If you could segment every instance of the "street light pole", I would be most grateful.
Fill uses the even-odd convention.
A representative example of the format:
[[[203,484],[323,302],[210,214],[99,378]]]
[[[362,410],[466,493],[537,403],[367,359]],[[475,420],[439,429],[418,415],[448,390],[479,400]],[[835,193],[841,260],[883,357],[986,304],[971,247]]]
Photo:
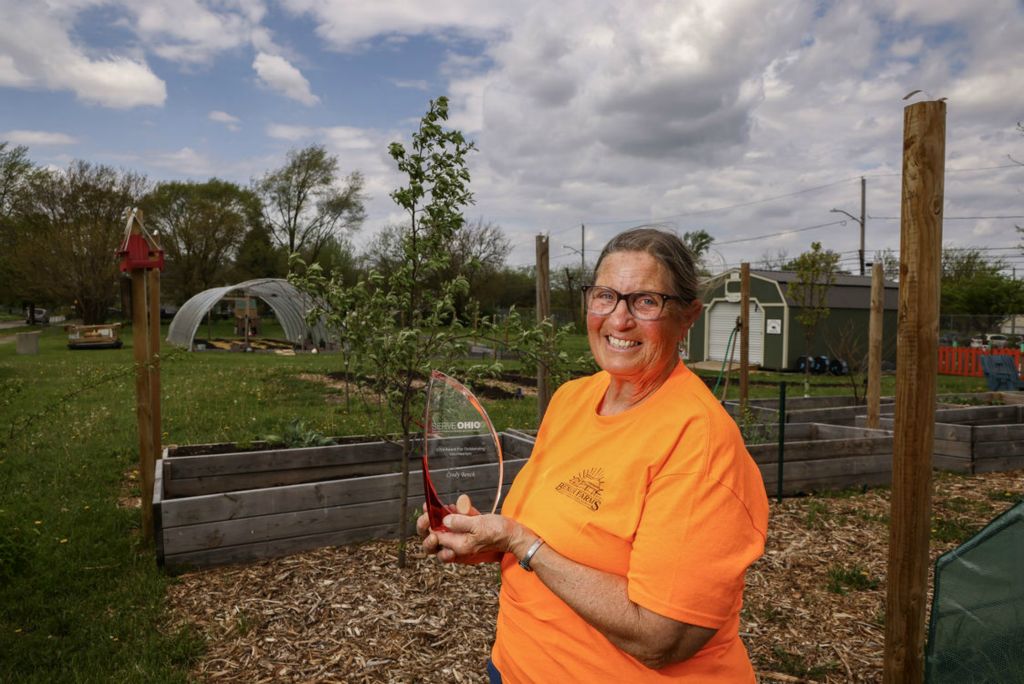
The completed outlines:
[[[829,213],[840,213],[845,215],[854,221],[857,222],[860,228],[860,249],[858,250],[859,258],[860,275],[865,275],[865,261],[864,254],[865,250],[864,246],[865,232],[864,227],[863,208],[864,206],[862,202],[862,218],[857,217],[844,210],[832,208]]]

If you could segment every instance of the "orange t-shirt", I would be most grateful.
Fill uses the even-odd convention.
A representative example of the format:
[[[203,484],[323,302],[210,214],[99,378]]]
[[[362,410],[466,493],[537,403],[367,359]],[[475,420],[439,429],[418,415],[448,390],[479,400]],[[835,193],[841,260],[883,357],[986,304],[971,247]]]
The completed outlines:
[[[691,659],[656,670],[649,669],[611,643],[554,594],[533,574],[520,569],[511,553],[503,557],[499,615],[492,660],[506,682],[644,682],[649,681],[754,682],[754,672],[738,633],[745,569],[763,553],[769,508],[761,474],[746,450],[736,424],[721,407],[700,379],[680,363],[665,383],[643,403],[614,417],[596,414],[611,378],[604,372],[564,384],[552,398],[529,461],[516,478],[501,512],[532,529],[554,550],[576,562],[627,578],[629,600],[651,611],[681,622],[719,630]]]

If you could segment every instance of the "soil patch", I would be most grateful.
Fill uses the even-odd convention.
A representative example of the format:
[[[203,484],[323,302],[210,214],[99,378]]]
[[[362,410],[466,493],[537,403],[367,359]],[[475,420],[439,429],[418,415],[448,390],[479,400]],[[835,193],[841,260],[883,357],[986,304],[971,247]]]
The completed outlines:
[[[198,681],[237,682],[281,681],[364,682],[486,681],[484,667],[494,635],[499,577],[496,566],[450,567],[421,556],[413,540],[407,570],[396,569],[396,542],[384,541],[321,550],[248,566],[223,568],[183,575],[167,592],[174,625],[194,623],[205,636],[209,649],[191,673]],[[767,553],[749,572],[740,630],[762,682],[881,682],[888,537],[889,489],[877,489],[862,493],[794,498],[772,503]],[[956,546],[1024,496],[1024,471],[967,476],[936,474],[931,559]]]

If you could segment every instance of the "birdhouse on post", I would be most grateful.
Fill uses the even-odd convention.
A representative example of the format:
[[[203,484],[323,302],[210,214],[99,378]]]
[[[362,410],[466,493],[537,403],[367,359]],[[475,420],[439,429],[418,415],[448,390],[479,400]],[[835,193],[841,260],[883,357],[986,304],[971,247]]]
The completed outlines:
[[[124,237],[116,254],[120,261],[120,270],[130,275],[134,364],[136,371],[136,407],[139,438],[139,476],[142,493],[142,528],[147,540],[154,539],[153,492],[156,463],[161,450],[160,363],[159,351],[160,337],[160,273],[164,267],[164,253],[154,238],[143,226],[141,210],[132,209],[128,214]]]
[[[117,254],[120,260],[120,271],[127,273],[135,270],[146,269],[157,269],[161,271],[164,269],[164,253],[154,238],[145,229],[142,223],[140,210],[132,209],[127,222],[124,238]]]

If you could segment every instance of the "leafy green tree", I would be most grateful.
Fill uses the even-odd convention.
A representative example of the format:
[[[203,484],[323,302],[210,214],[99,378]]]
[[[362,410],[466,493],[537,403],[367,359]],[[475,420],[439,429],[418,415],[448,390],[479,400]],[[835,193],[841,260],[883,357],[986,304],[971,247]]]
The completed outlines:
[[[357,171],[350,174],[339,187],[337,156],[329,155],[323,146],[313,145],[303,149],[290,151],[285,166],[268,173],[253,186],[263,203],[264,216],[275,240],[290,253],[299,253],[306,262],[315,262],[329,240],[358,229],[365,217],[362,192],[364,183],[362,175]]]
[[[944,248],[942,255],[941,298],[941,309],[943,316],[948,316],[958,323],[951,326],[964,334],[990,330],[1005,317],[1017,313],[1024,308],[1024,283],[1005,275],[1006,263],[1000,259],[990,259],[980,250],[968,248]]]
[[[82,161],[73,161],[66,170],[47,171],[35,175],[30,187],[31,201],[19,218],[20,234],[9,262],[21,296],[27,299],[56,304],[75,304],[86,324],[105,322],[110,307],[118,301],[118,264],[113,254],[123,238],[126,209],[137,205],[147,189],[148,184],[144,176]]]
[[[796,317],[803,327],[805,342],[805,356],[809,359],[812,353],[812,343],[820,323],[831,314],[827,304],[828,291],[835,281],[839,255],[833,251],[822,249],[821,242],[812,242],[811,250],[804,252],[791,262],[789,266],[797,274],[797,278],[787,286],[787,295],[799,306]],[[810,363],[805,363],[804,396],[810,396]]]
[[[448,115],[448,99],[443,97],[431,102],[408,148],[398,142],[390,144],[389,153],[408,182],[390,195],[405,214],[408,228],[396,235],[402,258],[385,274],[375,269],[353,286],[347,286],[337,277],[327,278],[320,264],[305,265],[301,259],[292,259],[296,269],[290,279],[320,303],[311,316],[323,315],[347,350],[346,356],[359,358],[368,375],[369,387],[380,397],[399,424],[402,453],[401,480],[399,567],[406,566],[406,535],[411,518],[408,505],[409,471],[412,441],[423,406],[422,380],[435,368],[450,372],[473,340],[497,336],[492,321],[474,319],[478,327],[467,326],[456,314],[456,299],[468,293],[469,282],[461,274],[445,277],[451,264],[451,245],[464,226],[463,209],[474,199],[469,188],[470,177],[466,157],[475,147],[459,131],[444,128]],[[461,377],[469,380],[498,368],[482,364],[458,371]],[[551,330],[517,331],[518,340],[542,341]]]
[[[240,243],[232,268],[230,281],[235,282],[241,282],[252,279],[270,277],[285,277],[288,272],[288,257],[283,248],[274,244],[268,228],[264,224],[259,223],[248,230]]]
[[[512,307],[529,309],[535,306],[536,298],[536,278],[534,266],[525,266],[512,268],[507,266],[497,270],[487,278],[483,279],[472,291],[480,305],[482,314],[492,315],[505,311]]]
[[[168,299],[181,303],[200,291],[225,283],[231,264],[248,232],[261,221],[259,200],[253,192],[230,182],[214,178],[204,182],[161,182],[142,202],[147,227],[157,232],[158,240],[165,251],[167,265],[162,284]]]
[[[28,149],[23,146],[9,147],[8,142],[0,141],[0,302],[12,303],[17,297],[17,285],[13,268],[12,259],[17,250],[17,244],[22,239],[24,226],[21,220],[30,197],[30,189],[33,179],[40,171],[28,157]]]
[[[684,232],[681,238],[684,243],[693,253],[699,274],[703,277],[708,277],[711,273],[707,263],[707,257],[715,238],[706,231],[701,229],[694,231]]]
[[[466,223],[452,235],[447,247],[448,253],[448,262],[446,267],[437,271],[433,277],[438,282],[453,280],[459,274],[467,280],[470,292],[476,293],[504,264],[505,259],[511,248],[511,243],[498,225],[478,219],[476,223]],[[387,276],[394,272],[405,259],[403,239],[411,230],[411,224],[391,224],[379,232],[366,249],[363,259],[367,267]],[[456,313],[465,318],[468,301],[467,295],[461,295],[456,298]],[[429,232],[433,229],[424,221],[423,231]]]

